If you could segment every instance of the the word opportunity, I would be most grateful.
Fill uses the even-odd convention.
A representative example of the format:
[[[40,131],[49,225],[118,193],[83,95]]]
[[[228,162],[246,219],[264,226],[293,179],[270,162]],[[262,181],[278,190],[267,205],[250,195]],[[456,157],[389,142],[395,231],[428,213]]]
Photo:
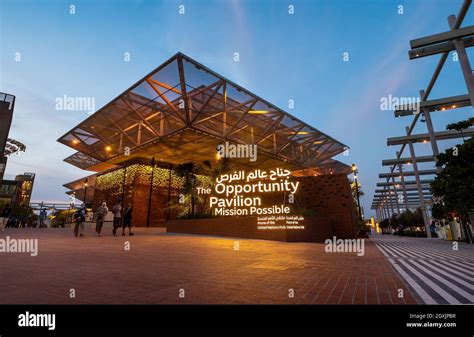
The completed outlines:
[[[298,191],[299,183],[290,180],[291,171],[284,169],[278,168],[270,171],[258,169],[247,173],[244,171],[236,171],[231,174],[223,174],[218,177],[214,186],[214,192],[210,189],[198,188],[197,194],[215,194],[209,198],[209,207],[214,210],[214,215],[221,216],[260,215],[283,214],[289,214],[291,210],[289,206],[283,204],[277,205],[263,206],[261,194],[279,192],[288,193],[293,195]],[[252,197],[247,195],[252,193]]]

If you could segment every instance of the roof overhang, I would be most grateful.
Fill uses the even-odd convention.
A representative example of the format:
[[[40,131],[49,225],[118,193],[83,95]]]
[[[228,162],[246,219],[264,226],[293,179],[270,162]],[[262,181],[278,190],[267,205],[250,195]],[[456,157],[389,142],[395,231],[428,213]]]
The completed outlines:
[[[346,150],[347,146],[298,119],[238,85],[228,80],[183,54],[178,53],[74,128],[57,140],[62,143],[79,151],[65,160],[81,168],[98,171],[112,167],[131,157],[140,157],[151,158],[177,164],[189,161],[216,160],[216,146],[226,141],[238,144],[257,145],[259,160],[254,163],[246,161],[248,165],[261,165],[261,157],[269,164],[273,161],[284,162],[297,168],[321,167],[329,159]],[[96,166],[101,163],[106,163],[111,166]]]

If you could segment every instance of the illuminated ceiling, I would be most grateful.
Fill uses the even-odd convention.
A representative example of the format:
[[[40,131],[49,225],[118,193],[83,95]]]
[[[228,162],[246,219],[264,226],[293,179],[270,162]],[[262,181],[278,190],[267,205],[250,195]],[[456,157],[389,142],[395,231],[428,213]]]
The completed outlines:
[[[308,168],[319,167],[335,162],[331,158],[347,149],[345,145],[294,117],[245,89],[219,75],[183,54],[178,53],[74,128],[58,139],[58,141],[79,151],[64,160],[83,169],[101,171],[134,157],[149,158],[177,164],[191,161],[216,160],[216,146],[226,141],[238,144],[258,144],[258,160],[254,163],[245,160],[245,165],[256,165],[260,167],[286,164],[294,168]],[[337,162],[339,167],[344,168],[344,164]]]

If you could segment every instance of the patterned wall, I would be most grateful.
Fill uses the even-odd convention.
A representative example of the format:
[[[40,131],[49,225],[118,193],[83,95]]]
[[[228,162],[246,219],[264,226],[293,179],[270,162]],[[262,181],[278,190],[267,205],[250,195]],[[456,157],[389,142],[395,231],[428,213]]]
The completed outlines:
[[[338,238],[353,237],[356,226],[356,212],[354,208],[350,187],[346,174],[326,175],[293,178],[301,181],[300,187],[295,197],[295,203],[291,206],[296,212],[308,216],[312,215],[326,218],[330,229]],[[105,200],[110,209],[124,194],[124,204],[131,203],[134,210],[133,220],[134,226],[146,226],[147,222],[151,175],[151,165],[134,164],[127,167],[125,179],[125,193],[123,194],[124,169],[123,168],[101,175],[97,177],[93,207],[94,211]],[[155,166],[153,176],[153,185],[151,201],[150,226],[163,226],[166,219],[176,219],[177,211],[166,210],[170,200],[175,202],[181,192],[184,180],[172,171]],[[280,204],[285,202],[280,192],[273,195],[265,195],[263,199],[264,204],[271,203]],[[211,180],[207,177],[198,176],[203,185],[209,184]],[[202,211],[204,204],[197,202],[196,211]],[[171,172],[171,185],[169,178]]]

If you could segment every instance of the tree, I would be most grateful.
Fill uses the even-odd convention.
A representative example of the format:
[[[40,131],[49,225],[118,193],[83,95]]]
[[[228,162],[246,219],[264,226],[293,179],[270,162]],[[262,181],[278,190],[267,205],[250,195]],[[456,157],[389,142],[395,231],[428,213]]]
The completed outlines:
[[[390,220],[387,218],[383,220],[379,223],[379,227],[382,228],[388,228],[388,227],[390,224]]]
[[[194,214],[195,206],[195,193],[196,189],[197,179],[196,175],[198,167],[194,162],[190,162],[177,165],[175,169],[175,172],[179,177],[184,178],[184,184],[182,190],[183,196],[189,197],[191,201],[191,206],[189,209],[189,215]]]
[[[205,174],[211,178],[211,189],[215,186],[216,179],[221,175],[229,171],[230,169],[230,162],[228,157],[224,157],[219,160],[215,166],[212,165],[211,161],[207,160],[203,161],[201,165],[201,169]],[[203,202],[202,213],[204,211],[207,201],[209,195],[206,195]]]
[[[448,217],[448,213],[445,206],[444,205],[440,203],[436,203],[431,206],[431,213],[433,218],[439,220],[440,220],[444,219]]]
[[[359,194],[359,198],[363,196],[365,194],[362,190],[360,181],[357,181],[357,187],[355,181],[356,180],[351,180],[349,181],[352,194],[352,201],[354,209],[358,212],[357,191],[358,189]],[[365,227],[365,223],[363,219],[359,219],[359,217],[357,213],[358,224],[358,228],[361,228]]]
[[[413,213],[411,210],[407,210],[398,214],[394,214],[390,220],[390,223],[393,228],[400,226],[405,227],[423,227],[424,225],[424,221],[421,209],[419,208],[414,211]]]
[[[197,194],[197,187],[201,187],[199,185],[198,173],[207,176],[211,178],[211,186],[204,186],[213,188],[216,178],[230,169],[229,160],[228,158],[223,158],[218,161],[217,165],[213,166],[209,160],[206,160],[201,163],[188,162],[176,166],[174,170],[176,174],[184,179],[184,182],[182,192],[185,198],[185,203],[189,199],[190,205],[188,212],[188,216],[194,216],[196,213],[196,202],[202,201],[203,206],[201,212],[204,213],[205,205],[208,198],[206,194],[203,201],[200,195]],[[181,208],[178,204],[170,205],[170,209]]]
[[[448,130],[455,130],[461,133],[463,140],[464,142],[464,136],[462,131],[474,125],[474,117],[473,117],[466,120],[455,123],[448,124],[446,128]]]
[[[468,213],[474,209],[474,139],[472,138],[461,144],[459,144],[452,148],[448,149],[437,157],[437,166],[443,167],[442,171],[436,175],[435,179],[431,184],[431,191],[435,197],[442,198],[444,205],[434,207],[435,211],[437,217],[451,213],[458,215],[463,222],[468,219]],[[471,126],[474,120],[473,117],[467,121],[451,124],[447,126],[453,128],[463,128],[468,122]]]

